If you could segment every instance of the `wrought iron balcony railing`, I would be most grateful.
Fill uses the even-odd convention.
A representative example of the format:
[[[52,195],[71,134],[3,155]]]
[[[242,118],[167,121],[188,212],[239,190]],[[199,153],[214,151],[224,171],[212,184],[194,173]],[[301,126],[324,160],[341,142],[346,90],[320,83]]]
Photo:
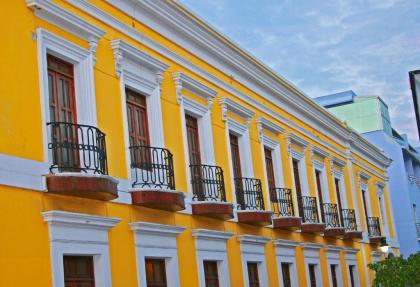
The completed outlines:
[[[52,153],[52,164],[50,168],[50,172],[81,172],[108,175],[107,163],[107,159],[105,139],[105,134],[97,128],[92,126],[63,122],[51,122],[46,124],[50,130],[50,139],[48,146]]]
[[[323,217],[325,221],[323,222],[325,223],[327,228],[336,228],[341,227],[339,213],[337,204],[333,203],[324,203],[322,207],[323,211]]]
[[[356,219],[355,210],[353,209],[342,209],[341,212],[342,213],[343,227],[344,227],[346,231],[357,231],[357,223]]]
[[[369,237],[380,237],[381,235],[380,225],[379,218],[377,217],[368,217],[368,231]]]
[[[288,216],[290,217],[295,216],[293,202],[292,193],[291,189],[287,188],[271,188],[270,191],[270,199],[273,213],[276,215],[281,216]]]
[[[235,187],[236,195],[237,202],[241,210],[265,210],[263,195],[262,191],[262,187],[260,179],[250,178],[234,178]]]
[[[200,201],[215,201],[226,202],[225,188],[224,181],[224,177],[222,168],[218,166],[204,165],[190,165],[191,178],[191,182],[193,190],[193,200]]]
[[[316,197],[305,196],[301,196],[298,200],[299,214],[301,218],[302,216],[302,222],[305,223],[319,223],[319,217],[318,213]]]
[[[173,155],[168,149],[139,145],[139,146],[130,146],[131,162],[131,167],[134,179],[132,185],[132,187],[165,189],[175,190],[175,180],[173,162]]]

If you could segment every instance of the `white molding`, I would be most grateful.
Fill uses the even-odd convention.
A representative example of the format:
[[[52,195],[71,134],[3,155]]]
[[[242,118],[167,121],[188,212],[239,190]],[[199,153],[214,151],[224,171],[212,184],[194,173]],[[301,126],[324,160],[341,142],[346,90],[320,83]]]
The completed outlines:
[[[108,231],[116,225],[121,220],[118,218],[108,217],[53,210],[42,213],[44,220],[49,226],[49,236],[51,252],[51,262],[53,285],[55,287],[64,287],[63,255],[86,255],[93,256],[94,260],[94,264],[95,284],[99,286],[112,287],[109,251],[109,246]]]
[[[123,62],[126,58],[136,63],[138,63],[157,73],[161,73],[162,74],[168,69],[169,65],[159,60],[140,50],[133,45],[123,40],[119,39],[115,39],[110,42],[113,51],[115,63],[115,68],[117,76],[119,77],[123,71]]]
[[[177,101],[179,105],[183,99],[182,93],[184,89],[196,95],[201,97],[207,101],[208,105],[208,109],[210,109],[213,103],[214,99],[218,92],[203,84],[182,72],[176,72],[171,74],[175,83]]]
[[[42,28],[37,28],[38,61],[40,88],[40,96],[42,120],[43,141],[44,151],[44,161],[49,162],[48,140],[49,136],[47,130],[46,123],[50,121],[49,110],[48,72],[47,63],[47,54],[50,54],[69,62],[74,65],[75,90],[77,117],[78,124],[84,124],[93,126],[97,126],[96,101],[93,67],[93,56],[89,51],[70,42]]]
[[[85,20],[57,5],[49,0],[26,0],[27,6],[34,11],[35,15],[40,18],[61,28],[66,31],[71,33],[85,40],[89,43],[89,50],[92,54],[94,59],[99,39],[105,35],[105,31]]]
[[[49,173],[49,167],[50,165],[46,162],[36,161],[8,155],[6,154],[0,154],[0,185],[3,185],[41,191],[45,191],[45,187],[42,175]]]
[[[289,133],[288,135],[290,138],[290,142],[293,144],[295,144],[302,147],[302,148],[306,148],[308,146],[309,142],[300,137],[293,133]]]
[[[167,283],[169,287],[177,287],[181,286],[180,284],[178,262],[178,256],[176,238],[187,228],[178,226],[160,224],[145,222],[133,222],[129,224],[135,235],[138,281],[140,286],[146,286],[147,284],[146,280],[145,259],[148,258],[160,258],[165,260],[165,264]]]
[[[262,140],[263,136],[263,130],[266,130],[276,135],[278,135],[282,133],[284,133],[284,129],[278,125],[274,123],[263,117],[259,117],[256,121],[260,140]]]
[[[203,117],[209,110],[208,106],[205,106],[187,97],[182,97],[183,104],[184,110],[191,114],[195,117]]]
[[[208,260],[217,261],[218,268],[219,282],[219,286],[226,287],[230,286],[229,271],[228,265],[227,248],[226,243],[234,234],[230,232],[227,232],[203,229],[192,229],[192,235],[195,239],[195,243],[197,258],[197,262],[199,277],[200,286],[205,286],[205,277],[204,272],[203,261]]]
[[[248,126],[246,125],[244,125],[232,119],[228,118],[227,121],[228,130],[234,133],[235,134],[239,135],[239,136],[244,134],[248,130]]]
[[[243,118],[247,121],[247,125],[251,124],[250,123],[250,119],[255,115],[255,112],[247,108],[235,101],[225,96],[226,97],[219,97],[219,104],[221,105],[222,113],[222,120],[225,121],[228,119],[227,112],[230,112],[238,116]]]
[[[316,154],[322,157],[323,158],[325,158],[329,156],[329,153],[321,148],[317,146],[313,145],[311,147],[311,151],[315,154]]]

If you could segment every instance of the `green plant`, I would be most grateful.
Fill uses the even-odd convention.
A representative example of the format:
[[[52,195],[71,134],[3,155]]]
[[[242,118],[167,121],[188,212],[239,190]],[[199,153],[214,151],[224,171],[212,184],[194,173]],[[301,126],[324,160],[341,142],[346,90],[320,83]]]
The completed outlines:
[[[420,252],[412,255],[405,259],[402,257],[394,257],[383,260],[374,264],[368,264],[368,267],[375,272],[374,287],[420,287]]]

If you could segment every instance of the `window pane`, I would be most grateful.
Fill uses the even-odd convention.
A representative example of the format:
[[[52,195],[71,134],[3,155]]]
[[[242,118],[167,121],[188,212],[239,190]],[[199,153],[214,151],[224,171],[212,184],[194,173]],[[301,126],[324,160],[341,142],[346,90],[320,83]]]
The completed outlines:
[[[95,285],[94,277],[93,258],[92,256],[63,256],[65,287],[94,287]]]
[[[167,286],[166,282],[166,278],[165,259],[147,258],[145,260],[146,271],[146,275],[147,287],[165,287]]]
[[[217,261],[205,261],[203,262],[205,277],[205,286],[208,287],[219,287],[218,270]]]

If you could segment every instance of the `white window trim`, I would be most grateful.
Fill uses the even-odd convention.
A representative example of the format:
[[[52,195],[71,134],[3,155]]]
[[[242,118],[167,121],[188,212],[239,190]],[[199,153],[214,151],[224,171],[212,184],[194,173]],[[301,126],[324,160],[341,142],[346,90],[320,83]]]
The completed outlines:
[[[268,120],[262,117],[256,119],[259,137],[261,144],[261,148],[263,159],[263,171],[265,176],[267,177],[267,167],[265,161],[265,155],[264,148],[268,148],[272,151],[273,167],[274,174],[276,185],[276,187],[284,187],[284,177],[282,163],[282,159],[279,141],[273,139],[268,136],[264,135],[263,132],[265,130],[271,133],[275,136],[277,136],[284,132],[284,129]],[[266,178],[266,189],[268,193],[266,196],[269,196],[268,178]]]
[[[237,237],[237,239],[240,243],[240,246],[242,258],[242,265],[243,269],[245,286],[248,287],[249,285],[248,271],[247,262],[254,262],[258,264],[258,273],[260,286],[269,286],[268,281],[268,272],[266,264],[265,252],[264,247],[270,240],[269,238],[261,236],[247,235],[242,235]]]
[[[362,196],[363,190],[365,193],[366,205],[367,209],[366,214],[367,212],[368,217],[372,217],[371,198],[370,200],[369,184],[370,176],[366,174],[363,172],[359,171],[358,174],[358,178],[360,193],[360,197],[362,204],[362,208],[364,208],[363,203],[363,194]],[[368,233],[367,218],[365,221],[366,226],[366,230],[363,233],[363,239],[364,243],[369,241],[368,237]],[[364,184],[362,181],[362,179],[366,179],[368,183]]]
[[[190,162],[188,148],[188,144],[185,115],[187,114],[197,118],[201,156],[202,164],[215,165],[215,158],[213,142],[213,136],[211,116],[211,109],[217,92],[209,87],[181,72],[171,73],[175,84],[177,102],[180,106],[181,127],[184,151],[184,155],[186,163],[186,170],[188,185],[187,184],[188,195],[186,199],[188,205],[186,212],[189,212],[189,205],[188,203],[192,201],[192,187],[190,183],[191,179],[190,168],[189,166]],[[183,91],[187,91],[195,95],[200,97],[206,101],[206,105],[203,105],[191,99],[184,95]]]
[[[108,231],[116,225],[120,220],[119,218],[107,217],[53,210],[42,213],[44,220],[49,226],[49,234],[51,254],[51,262],[53,285],[55,287],[64,287],[64,278],[63,255],[80,255],[93,256],[94,263],[95,285],[99,286],[112,287],[110,263]]]
[[[292,168],[292,174],[293,186],[296,186],[294,179],[293,172],[293,159],[297,160],[298,164],[302,194],[302,196],[310,196],[309,185],[306,163],[306,159],[305,155],[307,146],[308,146],[308,142],[294,134],[290,133],[286,136],[287,144],[288,154],[290,158],[290,165]],[[298,152],[292,148],[292,143],[302,147],[303,152]],[[297,197],[296,200],[297,202]]]
[[[274,246],[276,247],[276,251],[277,263],[278,266],[279,282],[281,286],[283,282],[282,270],[281,267],[281,263],[286,263],[291,265],[289,269],[291,282],[291,286],[299,286],[297,267],[296,262],[296,247],[300,244],[298,241],[286,240],[282,239],[278,239],[273,241]]]
[[[37,28],[38,62],[40,81],[40,85],[42,121],[42,127],[44,147],[44,161],[48,162],[52,160],[48,148],[47,144],[49,137],[46,124],[50,121],[49,108],[48,74],[47,57],[47,53],[64,60],[69,62],[74,65],[75,93],[76,100],[77,120],[78,124],[84,124],[93,126],[97,126],[96,104],[93,68],[94,63],[92,52],[74,44],[42,28]]]
[[[309,283],[310,281],[309,270],[308,264],[314,264],[316,265],[315,270],[315,274],[316,278],[317,286],[323,286],[322,274],[321,270],[320,257],[320,249],[323,248],[323,245],[314,243],[305,243],[301,245],[303,249],[303,250],[305,261],[305,266],[307,282]]]
[[[113,50],[116,74],[120,81],[121,104],[123,119],[123,124],[126,162],[128,178],[130,183],[133,177],[131,167],[131,159],[129,147],[129,140],[126,95],[126,88],[129,88],[146,96],[146,100],[150,141],[151,146],[164,148],[164,137],[162,113],[161,102],[161,86],[163,75],[169,66],[165,63],[151,56],[125,41],[120,39],[111,40],[111,46]]]
[[[332,245],[328,245],[326,248],[326,254],[327,258],[329,285],[333,286],[332,282],[332,278],[331,269],[330,265],[336,265],[337,267],[336,272],[337,282],[338,286],[344,286],[343,281],[343,275],[341,263],[340,258],[340,253],[343,249],[344,248]]]
[[[185,230],[185,227],[159,224],[144,222],[132,222],[130,226],[135,235],[137,267],[139,286],[146,286],[147,284],[146,280],[145,259],[148,258],[160,258],[165,260],[166,278],[168,287],[177,287],[181,286],[179,276],[178,259],[176,237]]]
[[[227,249],[226,245],[227,241],[233,236],[233,233],[203,229],[192,229],[192,235],[195,239],[195,243],[197,259],[197,263],[199,274],[199,282],[200,286],[205,286],[205,278],[203,261],[208,260],[217,261],[218,272],[219,282],[219,286],[224,287],[230,286],[229,268],[228,264]]]
[[[351,282],[350,275],[349,266],[351,265],[355,266],[354,273],[354,279],[355,287],[359,287],[360,285],[360,280],[358,267],[357,260],[357,254],[360,250],[358,249],[353,248],[348,247],[344,248],[344,249],[347,266],[347,271],[346,269],[348,281],[348,286],[351,286]]]
[[[385,192],[385,185],[377,181],[376,186],[376,193],[377,193],[380,211],[381,223],[381,227],[382,235],[386,237],[388,239],[390,239],[389,228],[387,214],[387,210],[386,208],[384,196]]]
[[[314,169],[313,167],[314,184],[317,191],[317,198],[319,193],[318,188],[316,181],[316,171],[318,170],[321,174],[321,191],[324,203],[331,203],[329,191],[327,175],[325,164],[314,159],[313,163]],[[320,204],[319,200],[318,198],[317,202],[318,206]],[[323,210],[321,208],[323,207],[319,206],[319,210]]]
[[[383,253],[379,251],[372,251],[371,253],[371,257],[372,263],[376,263],[382,260]]]

